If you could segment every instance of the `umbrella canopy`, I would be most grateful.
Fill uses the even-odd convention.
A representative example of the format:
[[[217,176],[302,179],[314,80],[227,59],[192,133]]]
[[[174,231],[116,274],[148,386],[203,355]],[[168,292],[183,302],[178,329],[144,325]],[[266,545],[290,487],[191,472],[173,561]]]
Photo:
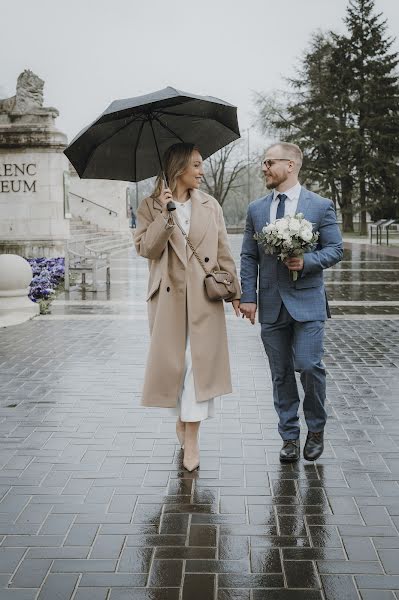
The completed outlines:
[[[115,101],[91,124],[78,134],[64,152],[81,178],[120,180],[137,182],[158,174],[162,167],[160,158],[169,146],[178,142],[191,142],[198,146],[204,159],[240,137],[237,119],[237,109],[233,105],[214,97],[192,95],[168,86],[162,90],[143,96]]]

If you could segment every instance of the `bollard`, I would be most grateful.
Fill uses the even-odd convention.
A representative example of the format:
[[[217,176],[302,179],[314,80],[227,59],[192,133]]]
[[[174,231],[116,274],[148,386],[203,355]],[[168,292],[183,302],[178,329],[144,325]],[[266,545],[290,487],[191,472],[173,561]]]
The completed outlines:
[[[19,255],[9,254],[0,254],[0,327],[4,327],[21,323],[34,317],[40,312],[39,305],[30,300],[28,296],[29,292],[29,286],[33,276],[31,267],[29,263]]]

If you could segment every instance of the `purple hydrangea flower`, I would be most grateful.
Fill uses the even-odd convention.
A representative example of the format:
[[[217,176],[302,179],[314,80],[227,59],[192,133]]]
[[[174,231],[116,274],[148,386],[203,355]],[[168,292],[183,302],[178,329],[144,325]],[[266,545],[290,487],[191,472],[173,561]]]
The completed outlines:
[[[64,260],[63,256],[58,258],[40,258],[26,259],[32,267],[33,277],[30,286],[29,298],[36,303],[42,299],[47,300],[55,293],[56,287],[64,280]]]

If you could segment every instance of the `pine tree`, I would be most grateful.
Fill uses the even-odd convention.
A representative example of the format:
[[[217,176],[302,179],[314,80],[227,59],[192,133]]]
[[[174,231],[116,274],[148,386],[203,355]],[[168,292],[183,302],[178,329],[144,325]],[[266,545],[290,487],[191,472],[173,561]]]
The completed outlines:
[[[275,98],[259,95],[256,102],[262,129],[279,133],[281,139],[295,142],[303,149],[305,157],[302,175],[308,185],[329,196],[338,204],[341,210],[344,232],[353,231],[353,213],[360,209],[361,217],[361,233],[367,233],[366,212],[370,211],[374,218],[398,216],[399,178],[396,170],[399,156],[399,85],[396,69],[399,61],[397,53],[391,52],[393,41],[386,37],[386,23],[379,14],[374,15],[374,0],[350,0],[345,21],[347,31],[346,35],[328,34],[317,34],[313,36],[309,50],[304,54],[298,76],[288,81],[293,93],[282,102],[276,103]]]
[[[346,66],[352,74],[350,86],[353,113],[356,123],[353,145],[353,154],[357,164],[357,176],[361,217],[361,233],[367,233],[366,212],[377,205],[386,206],[392,212],[383,216],[393,216],[397,209],[399,190],[399,178],[397,174],[397,162],[399,155],[399,87],[396,69],[399,62],[397,52],[391,52],[393,40],[386,37],[386,23],[381,14],[374,14],[374,0],[350,0],[345,21],[348,31],[346,38],[349,52],[349,59]]]
[[[298,144],[304,152],[304,162],[301,174],[303,183],[319,192],[332,198],[340,206],[344,231],[353,231],[353,211],[352,200],[355,173],[350,150],[350,139],[353,127],[348,90],[347,71],[336,67],[346,61],[346,50],[338,36],[315,34],[312,39],[309,48],[303,57],[301,67],[296,77],[288,81],[294,93],[276,103],[276,97],[258,96],[256,103],[259,111],[260,123],[265,132],[278,134],[281,139]]]

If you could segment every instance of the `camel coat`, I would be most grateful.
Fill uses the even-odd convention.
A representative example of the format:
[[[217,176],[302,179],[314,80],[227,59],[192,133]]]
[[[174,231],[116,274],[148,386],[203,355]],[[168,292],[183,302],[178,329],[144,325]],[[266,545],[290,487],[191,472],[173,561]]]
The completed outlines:
[[[161,407],[175,407],[184,377],[186,339],[186,327],[188,326],[191,347],[196,399],[199,402],[232,392],[225,318],[223,302],[210,302],[205,291],[203,270],[185,241],[183,234],[177,226],[167,222],[168,214],[157,200],[150,197],[142,201],[137,212],[137,228],[134,235],[136,249],[139,255],[148,258],[149,276],[147,302],[151,340],[142,395],[142,405]],[[236,289],[240,290],[234,262],[229,247],[222,209],[214,198],[197,189],[191,192],[192,208],[189,238],[209,270],[216,268],[234,273]]]

